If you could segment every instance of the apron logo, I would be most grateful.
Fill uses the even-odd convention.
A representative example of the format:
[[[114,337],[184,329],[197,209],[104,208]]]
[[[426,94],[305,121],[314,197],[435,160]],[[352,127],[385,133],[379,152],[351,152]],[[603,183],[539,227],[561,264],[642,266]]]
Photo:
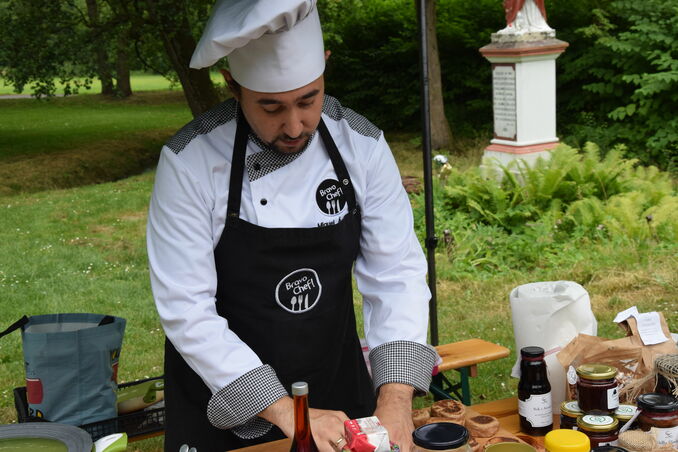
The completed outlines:
[[[322,289],[317,273],[313,269],[303,268],[292,272],[283,278],[276,287],[276,301],[282,308],[291,313],[297,314],[306,312],[312,309],[319,300]]]
[[[316,193],[316,201],[320,209],[324,214],[332,216],[337,215],[346,207],[346,197],[341,184],[337,180],[331,179],[325,179],[319,186]]]

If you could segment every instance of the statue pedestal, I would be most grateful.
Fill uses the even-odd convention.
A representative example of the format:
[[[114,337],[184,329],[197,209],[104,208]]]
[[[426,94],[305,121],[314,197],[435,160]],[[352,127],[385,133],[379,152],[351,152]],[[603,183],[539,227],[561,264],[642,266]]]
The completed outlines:
[[[480,53],[492,63],[494,127],[494,137],[484,152],[484,158],[492,158],[505,165],[516,159],[521,159],[530,164],[540,157],[548,157],[549,151],[557,146],[559,142],[556,132],[556,109],[555,60],[567,47],[568,43],[545,35],[543,40],[526,40],[520,35],[503,35],[493,34],[492,43],[481,48]]]

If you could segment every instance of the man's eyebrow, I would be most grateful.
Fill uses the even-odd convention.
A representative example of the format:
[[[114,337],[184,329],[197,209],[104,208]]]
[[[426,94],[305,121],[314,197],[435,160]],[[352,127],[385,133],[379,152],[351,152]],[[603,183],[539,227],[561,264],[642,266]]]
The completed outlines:
[[[257,99],[257,104],[262,105],[276,105],[284,103],[276,99],[268,98],[263,98],[258,100]],[[320,91],[319,89],[315,89],[305,94],[296,100],[305,100],[313,97],[317,95]]]

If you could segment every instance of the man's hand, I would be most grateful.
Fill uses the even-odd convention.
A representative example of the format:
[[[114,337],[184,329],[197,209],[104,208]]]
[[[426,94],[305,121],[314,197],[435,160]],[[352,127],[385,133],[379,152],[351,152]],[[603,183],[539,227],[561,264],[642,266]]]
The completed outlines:
[[[320,452],[334,452],[343,448],[346,444],[344,436],[344,421],[349,419],[343,411],[335,411],[309,408],[309,415],[313,437],[316,444]],[[289,397],[285,397],[272,404],[259,414],[259,416],[279,427],[287,437],[293,438],[294,434],[294,405],[293,400]],[[338,441],[341,437],[344,441]]]
[[[383,384],[379,389],[379,395],[377,401],[377,406],[374,415],[378,417],[381,423],[388,431],[390,440],[400,447],[401,452],[411,452],[416,450],[412,440],[412,434],[414,427],[411,415],[412,403],[412,399],[414,391],[413,387],[405,384],[391,383]]]

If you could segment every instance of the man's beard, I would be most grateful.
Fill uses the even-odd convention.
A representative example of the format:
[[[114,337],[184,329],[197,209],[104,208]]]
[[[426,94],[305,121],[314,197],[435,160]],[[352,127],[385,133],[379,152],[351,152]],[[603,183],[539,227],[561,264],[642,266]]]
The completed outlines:
[[[312,134],[312,133],[305,132],[297,137],[290,137],[285,134],[277,136],[272,142],[267,143],[270,148],[277,152],[284,154],[288,154],[298,152],[306,147]],[[298,140],[303,140],[303,142],[293,147],[285,146],[284,143],[286,141],[296,141]]]

